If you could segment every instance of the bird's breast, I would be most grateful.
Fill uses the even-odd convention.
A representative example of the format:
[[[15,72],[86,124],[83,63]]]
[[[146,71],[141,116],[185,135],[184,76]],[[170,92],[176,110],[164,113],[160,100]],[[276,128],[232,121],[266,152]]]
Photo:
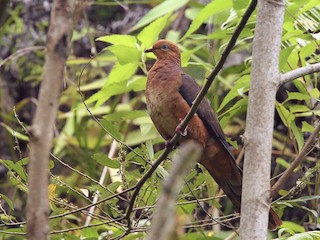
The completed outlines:
[[[180,122],[180,120],[184,118],[188,111],[188,109],[180,106],[184,106],[178,103],[181,101],[177,88],[172,84],[169,83],[165,84],[159,83],[155,86],[154,84],[150,84],[147,86],[146,95],[147,106],[150,116],[159,132],[163,138],[167,140],[171,138],[174,134],[177,126]]]

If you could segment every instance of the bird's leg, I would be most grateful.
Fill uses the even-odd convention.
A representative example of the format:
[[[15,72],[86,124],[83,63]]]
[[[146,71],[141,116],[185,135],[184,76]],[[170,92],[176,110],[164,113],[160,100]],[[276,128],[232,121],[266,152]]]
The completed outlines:
[[[187,135],[187,126],[182,132],[181,129],[181,122],[184,120],[182,119],[179,120],[180,122],[177,127],[176,126],[175,132],[179,134],[183,137],[186,137]]]

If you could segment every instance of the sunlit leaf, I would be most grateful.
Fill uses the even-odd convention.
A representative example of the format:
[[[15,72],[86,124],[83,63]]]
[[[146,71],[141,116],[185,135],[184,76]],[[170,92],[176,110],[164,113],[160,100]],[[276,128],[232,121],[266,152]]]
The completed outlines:
[[[302,132],[313,132],[314,131],[314,127],[312,125],[305,121],[303,121],[302,124]]]
[[[310,95],[315,99],[319,99],[320,97],[320,92],[318,88],[313,88],[312,90],[311,88]]]
[[[139,33],[137,37],[141,43],[142,43],[145,48],[149,48],[156,40],[158,40],[159,35],[163,29],[166,25],[169,17],[170,17],[171,13],[169,13],[163,16],[164,17],[159,18],[150,24],[146,27]]]
[[[192,22],[188,30],[182,38],[181,40],[185,39],[187,37],[199,28],[203,22],[207,20],[210,17],[218,13],[228,10],[232,7],[232,1],[224,0],[215,0],[205,6],[199,13],[195,19]]]
[[[99,235],[96,228],[85,228],[81,230],[81,238],[86,239],[96,239],[100,236]]]
[[[141,52],[135,47],[131,47],[123,45],[113,45],[107,48],[107,49],[113,53],[117,58],[120,64],[123,65],[130,63],[134,63],[139,64],[141,55]]]
[[[287,240],[316,240],[320,239],[320,231],[309,231],[311,232],[307,232],[296,234],[293,236],[287,238]]]
[[[131,30],[132,31],[133,31],[146,25],[164,15],[180,8],[189,2],[189,0],[178,0],[180,1],[174,0],[168,0],[163,2],[154,8],[149,11]]]
[[[136,47],[136,44],[137,42],[135,37],[130,35],[112,34],[113,35],[104,36],[97,38],[97,41],[100,41],[107,42],[114,45],[121,45],[131,47]]]
[[[281,228],[287,228],[293,230],[295,232],[302,232],[306,231],[304,229],[304,227],[300,226],[300,225],[293,222],[287,221],[283,221],[283,225],[282,223]]]
[[[106,101],[112,96],[130,91],[132,88],[127,85],[129,79],[136,71],[138,67],[137,63],[129,63],[124,65],[116,64],[111,71],[109,75],[107,80],[102,89],[93,95],[87,100],[86,99],[87,104],[97,101],[98,101],[96,105],[99,106],[104,102]]]

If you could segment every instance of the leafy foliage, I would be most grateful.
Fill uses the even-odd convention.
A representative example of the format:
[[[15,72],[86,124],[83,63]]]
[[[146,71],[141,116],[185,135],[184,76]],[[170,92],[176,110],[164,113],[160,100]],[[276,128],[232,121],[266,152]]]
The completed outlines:
[[[170,167],[170,161],[166,161],[143,186],[135,203],[131,218],[135,224],[130,234],[124,236],[127,229],[124,215],[132,194],[132,189],[158,156],[162,153],[163,141],[154,127],[145,108],[144,92],[147,72],[155,57],[148,59],[143,51],[159,38],[166,38],[179,43],[182,52],[182,62],[185,71],[198,80],[200,85],[216,62],[250,1],[215,0],[206,5],[193,1],[178,1],[166,0],[150,9],[136,24],[130,27],[130,34],[122,32],[93,38],[94,29],[87,22],[84,29],[76,28],[73,42],[74,54],[69,57],[66,73],[66,85],[61,95],[56,127],[57,131],[50,162],[50,223],[52,239],[92,239],[105,238],[142,239],[146,234],[161,188],[161,182]],[[0,160],[7,172],[1,183],[1,190],[6,189],[0,194],[1,204],[1,236],[6,239],[24,239],[25,227],[25,201],[27,192],[28,176],[26,170],[29,138],[27,130],[31,122],[30,116],[25,118],[27,108],[35,101],[30,96],[14,99],[15,113],[1,105],[1,125],[9,151]],[[274,176],[280,174],[300,151],[313,128],[314,116],[319,116],[319,74],[314,74],[296,80],[281,87],[277,97],[276,109],[277,113],[273,145],[274,153]],[[177,201],[178,223],[184,230],[180,239],[222,239],[233,232],[226,231],[230,224],[237,224],[238,215],[234,214],[231,203],[225,198],[221,198],[216,183],[200,166],[190,173]],[[207,96],[216,112],[226,133],[241,150],[242,144],[239,137],[244,130],[250,78],[252,42],[256,18],[254,13],[243,31],[231,55]],[[306,231],[302,223],[319,228],[319,216],[315,215],[319,205],[319,166],[314,164],[320,154],[314,150],[296,170],[296,175],[279,193],[281,198],[273,205],[286,221],[278,232],[279,239],[317,239],[320,231]],[[283,26],[282,47],[280,59],[280,71],[284,72],[319,61],[319,35],[312,33],[319,29],[320,9],[316,0],[287,1],[285,21]],[[3,60],[0,65],[4,71],[1,81],[8,83],[7,75],[11,68],[16,68],[17,83],[30,85],[32,89],[37,87],[41,78],[43,59],[43,52],[35,48],[34,53],[27,53]],[[14,38],[21,34],[23,26],[21,3],[9,11],[9,16],[0,32],[1,36],[7,35],[8,39],[2,40],[6,45],[10,36]],[[99,201],[89,227],[84,227],[90,205],[95,194],[99,194]],[[90,49],[103,48],[101,52],[92,57],[76,50],[85,41],[90,42]],[[223,227],[223,231],[217,232],[211,230],[216,221],[207,220],[208,214],[218,208],[223,214],[215,219]],[[117,143],[117,154],[107,156],[114,139]],[[107,179],[102,183],[98,181],[103,168],[107,169]],[[94,1],[92,6],[104,7],[109,1]],[[120,6],[107,6],[105,16]],[[36,29],[44,34],[47,21]],[[31,54],[32,66],[25,65]],[[147,9],[153,5],[148,3],[142,6]],[[87,16],[86,11],[82,9],[82,15]],[[3,89],[0,96],[6,96]],[[18,50],[14,47],[11,54]],[[78,91],[78,82],[82,96]]]

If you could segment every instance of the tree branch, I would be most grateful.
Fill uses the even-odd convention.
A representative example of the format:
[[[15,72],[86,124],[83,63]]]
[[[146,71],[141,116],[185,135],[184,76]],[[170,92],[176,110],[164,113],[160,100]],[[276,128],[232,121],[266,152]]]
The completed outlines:
[[[320,63],[315,63],[317,64],[313,64],[296,69],[293,70],[289,72],[282,74],[280,79],[279,84],[280,85],[284,84],[300,77],[317,72],[320,72]]]
[[[179,151],[174,157],[172,161],[173,163],[168,176],[164,183],[163,189],[161,194],[157,208],[152,220],[151,228],[148,234],[148,240],[159,240],[176,239],[172,236],[176,234],[175,213],[175,202],[178,195],[180,191],[181,187],[184,182],[184,178],[198,159],[199,159],[201,151],[201,147],[194,142],[190,141],[180,147]]]
[[[244,136],[245,140],[245,152],[242,191],[241,207],[240,230],[240,239],[266,239],[267,233],[270,204],[269,196],[270,186],[271,155],[274,119],[275,100],[280,74],[278,69],[283,20],[285,8],[285,0],[258,0],[257,18],[253,43],[252,64],[250,88],[245,132]]]
[[[202,100],[205,96],[213,81],[223,66],[227,58],[235,44],[241,32],[245,26],[248,20],[255,8],[257,4],[257,0],[252,0],[248,8],[244,14],[240,22],[232,36],[226,48],[222,54],[219,61],[211,73],[208,77],[206,83],[197,96],[189,112],[184,119],[180,125],[182,133],[193,116],[196,112],[198,107]],[[168,155],[173,149],[167,148],[165,150],[158,158],[153,164],[146,174],[142,177],[136,185],[135,191],[134,191],[127,209],[126,215],[126,219],[128,224],[128,228],[127,235],[131,230],[131,222],[130,215],[132,211],[135,200],[138,195],[141,188],[146,181],[153,173],[160,164],[166,159]],[[174,146],[181,137],[181,135],[176,133],[170,141]]]
[[[283,185],[288,179],[295,169],[307,155],[311,149],[316,139],[319,135],[320,129],[320,120],[318,119],[315,123],[315,129],[308,139],[298,156],[297,156],[288,168],[284,171],[282,175],[272,187],[271,192],[270,194],[271,198],[275,197],[280,189]]]
[[[75,4],[74,0],[55,0],[52,6],[49,31],[47,37],[47,50],[44,67],[44,79],[40,87],[38,106],[33,121],[32,127],[30,131],[31,136],[30,141],[30,148],[28,170],[28,191],[27,214],[27,235],[28,239],[49,239],[48,235],[49,231],[48,218],[49,213],[48,186],[48,176],[49,154],[51,147],[53,135],[53,128],[57,112],[59,96],[63,85],[65,64],[69,52],[71,40],[71,36],[73,27],[73,15],[75,8]]]

